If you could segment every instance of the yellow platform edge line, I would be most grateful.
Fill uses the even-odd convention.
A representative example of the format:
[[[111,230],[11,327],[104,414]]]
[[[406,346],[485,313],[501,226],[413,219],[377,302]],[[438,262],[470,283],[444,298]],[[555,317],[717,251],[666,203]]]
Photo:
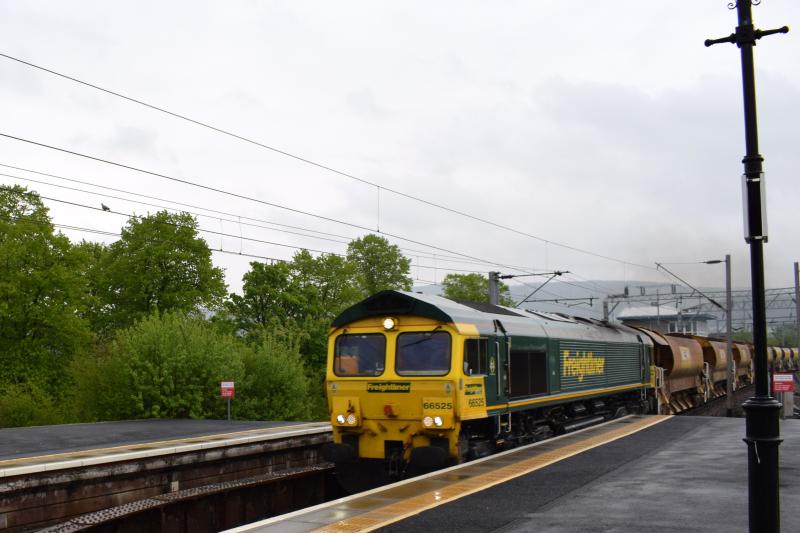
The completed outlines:
[[[555,458],[508,473],[503,478],[489,481],[476,488],[468,489],[458,495],[442,498],[437,501],[421,506],[413,511],[399,514],[389,520],[375,520],[373,524],[353,530],[353,521],[363,522],[368,520],[372,511],[312,530],[316,533],[341,533],[353,531],[367,532],[375,530],[400,521],[428,510],[484,490],[548,466],[571,457],[636,433],[672,418],[673,415],[649,415],[649,417],[635,423],[635,425],[614,429],[602,435],[585,439],[587,446],[580,449],[564,453]],[[390,510],[394,504],[390,504],[374,511],[384,513]],[[522,463],[529,463],[534,461],[535,457],[522,461]],[[481,479],[485,474],[479,474],[472,479]],[[498,470],[500,471],[510,468],[506,466]],[[574,444],[566,447],[571,449]],[[458,482],[451,486],[457,486]]]
[[[158,441],[153,441],[127,444],[111,447],[77,450],[34,456],[21,457],[12,459],[0,460],[0,468],[9,467],[23,463],[31,463],[36,464],[36,460],[45,460],[50,463],[55,459],[64,458],[73,459],[78,457],[83,458],[121,451],[135,451],[145,449],[152,449],[173,447],[183,444],[190,444],[212,440],[221,440],[261,433],[267,434],[276,433],[281,430],[286,431],[292,431],[305,428],[322,427],[323,422],[307,422],[307,423],[259,428],[226,433],[215,433]]]

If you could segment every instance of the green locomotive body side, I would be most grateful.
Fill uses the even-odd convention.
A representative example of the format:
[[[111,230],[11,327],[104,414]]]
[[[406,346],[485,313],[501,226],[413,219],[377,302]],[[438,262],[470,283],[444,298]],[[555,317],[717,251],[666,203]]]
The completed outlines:
[[[510,346],[506,353],[499,353],[500,368],[504,365],[510,381],[503,392],[488,400],[488,415],[497,415],[537,407],[550,406],[568,401],[592,399],[623,391],[651,388],[651,367],[653,359],[652,345],[645,343],[589,341],[576,339],[510,336],[506,339]],[[520,383],[525,376],[531,378],[529,383]],[[533,379],[537,376],[543,376],[540,380]]]

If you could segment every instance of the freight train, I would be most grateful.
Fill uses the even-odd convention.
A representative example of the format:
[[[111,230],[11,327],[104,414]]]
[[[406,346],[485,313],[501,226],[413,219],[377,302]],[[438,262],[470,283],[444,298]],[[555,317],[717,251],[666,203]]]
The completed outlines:
[[[334,440],[322,450],[325,458],[336,463],[339,480],[345,488],[355,491],[460,462],[582,428],[631,413],[679,413],[725,394],[727,374],[726,343],[701,337],[659,333],[598,320],[470,302],[458,302],[436,296],[385,290],[347,309],[334,320],[329,335],[326,389]],[[733,349],[736,388],[752,383],[751,347],[735,342]],[[797,370],[798,350],[770,348],[770,364],[776,369]]]

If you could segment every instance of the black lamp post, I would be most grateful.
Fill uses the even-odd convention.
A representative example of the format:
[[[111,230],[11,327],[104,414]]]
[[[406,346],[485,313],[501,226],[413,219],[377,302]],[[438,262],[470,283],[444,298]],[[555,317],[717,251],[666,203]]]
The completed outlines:
[[[781,404],[770,395],[767,362],[765,292],[763,260],[763,245],[767,240],[765,204],[765,185],[762,167],[763,157],[759,155],[754,70],[753,49],[757,40],[766,35],[789,32],[787,27],[771,30],[756,30],[752,21],[751,2],[758,5],[761,0],[738,0],[737,4],[729,3],[727,7],[738,11],[738,25],[734,33],[724,38],[704,41],[706,46],[721,43],[734,43],[740,48],[742,68],[746,153],[744,160],[743,189],[745,196],[745,240],[750,244],[753,316],[755,395],[743,404],[746,418],[746,441],[748,448],[749,523],[751,532],[777,533],[780,529],[779,484],[779,463],[778,448],[780,444],[779,412]]]

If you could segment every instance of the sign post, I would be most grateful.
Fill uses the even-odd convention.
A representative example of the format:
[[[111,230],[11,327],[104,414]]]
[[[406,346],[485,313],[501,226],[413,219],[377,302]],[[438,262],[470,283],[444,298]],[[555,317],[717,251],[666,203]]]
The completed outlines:
[[[231,420],[231,399],[235,397],[235,383],[232,381],[222,381],[220,384],[220,397],[227,399],[227,420]]]
[[[781,418],[792,417],[794,408],[794,377],[793,373],[779,373],[777,372],[773,374],[773,393],[782,399],[783,409]]]

